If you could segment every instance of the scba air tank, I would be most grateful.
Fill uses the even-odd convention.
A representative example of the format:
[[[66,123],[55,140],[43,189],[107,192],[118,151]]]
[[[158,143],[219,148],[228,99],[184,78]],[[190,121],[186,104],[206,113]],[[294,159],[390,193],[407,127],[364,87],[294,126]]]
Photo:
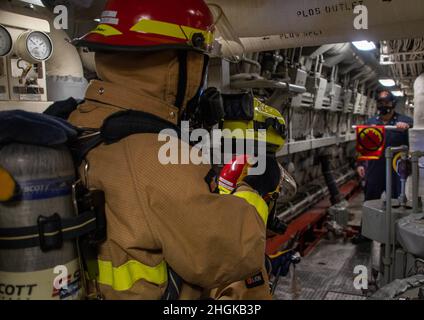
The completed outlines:
[[[0,204],[0,228],[19,228],[39,225],[39,216],[50,217],[56,214],[62,219],[72,217],[76,214],[72,203],[72,184],[75,180],[75,170],[70,152],[65,148],[53,148],[13,143],[0,148],[0,166],[10,173],[16,183],[15,195],[11,200]],[[81,299],[83,292],[81,287],[80,268],[75,241],[64,241],[60,248],[46,251],[42,250],[40,246],[27,248],[11,249],[0,248],[0,300],[48,300]]]

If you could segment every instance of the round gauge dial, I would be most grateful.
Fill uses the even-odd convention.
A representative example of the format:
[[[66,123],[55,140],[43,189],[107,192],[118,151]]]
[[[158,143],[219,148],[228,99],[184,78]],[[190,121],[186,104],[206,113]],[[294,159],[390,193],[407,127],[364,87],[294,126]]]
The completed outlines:
[[[12,39],[10,34],[6,28],[1,25],[0,26],[0,56],[5,56],[10,53],[10,52],[12,49]]]
[[[27,49],[29,53],[35,60],[42,61],[47,60],[51,56],[53,47],[52,48],[52,43],[48,35],[42,32],[34,31],[29,34],[26,40]]]

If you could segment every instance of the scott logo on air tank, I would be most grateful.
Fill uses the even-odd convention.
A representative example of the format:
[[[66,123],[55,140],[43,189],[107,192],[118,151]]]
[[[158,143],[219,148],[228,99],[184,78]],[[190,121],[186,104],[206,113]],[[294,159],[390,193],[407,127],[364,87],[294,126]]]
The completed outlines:
[[[15,201],[22,200],[36,200],[53,198],[53,197],[70,195],[71,191],[72,181],[72,177],[65,177],[63,178],[53,179],[35,180],[27,181],[19,183],[19,191],[15,197]]]

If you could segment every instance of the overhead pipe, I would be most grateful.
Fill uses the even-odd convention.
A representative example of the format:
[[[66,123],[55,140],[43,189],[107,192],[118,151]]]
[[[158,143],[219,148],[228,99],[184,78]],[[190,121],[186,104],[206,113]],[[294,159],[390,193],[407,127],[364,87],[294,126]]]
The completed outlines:
[[[319,0],[305,0],[301,1],[295,0],[205,0],[209,4],[214,4],[221,7],[238,37],[242,38],[255,37],[260,37],[285,33],[307,33],[333,30],[335,35],[340,35],[361,32],[353,29],[353,21],[356,16],[353,11],[355,6],[363,4],[368,8],[369,23],[368,30],[361,30],[366,33],[358,35],[367,37],[377,30],[386,30],[386,36],[380,38],[388,39],[392,31],[396,31],[393,25],[402,25],[406,27],[410,21],[424,21],[424,2],[420,0],[408,0],[408,5],[401,1],[350,0]],[[43,2],[51,7],[60,4],[73,4],[75,15],[81,20],[92,20],[99,17],[107,0],[43,0]],[[404,36],[398,38],[410,38],[411,34],[407,34],[409,30],[400,28],[399,33]],[[346,41],[333,41],[332,43],[348,42]],[[415,33],[423,33],[418,28]]]
[[[356,30],[352,27],[343,31],[336,28],[332,30],[288,32],[281,28],[280,33],[272,35],[266,35],[259,37],[241,37],[240,41],[243,47],[235,42],[222,42],[222,51],[224,56],[239,55],[251,52],[267,51],[304,46],[318,46],[326,44],[351,42],[355,41],[366,40],[378,42],[382,39],[389,40],[393,40],[405,38],[416,38],[424,36],[424,19],[421,20],[398,23],[386,24],[383,26],[378,26],[365,30]]]
[[[420,0],[408,0],[408,7],[401,1],[347,0],[342,3],[337,0],[324,0],[320,1],[310,0],[299,1],[295,0],[244,0],[242,7],[239,0],[207,0],[208,3],[222,8],[235,33],[239,37],[246,52],[267,51],[304,46],[315,46],[325,44],[351,42],[365,39],[374,41],[418,37],[424,36],[424,2]],[[354,7],[361,4],[365,5],[368,10],[368,29],[355,30],[353,24],[356,17],[353,11]],[[224,54],[235,53],[241,55],[242,46],[234,42],[227,42],[223,44]]]
[[[349,0],[342,1],[336,0],[305,0],[301,1],[295,0],[217,0],[206,0],[207,3],[220,5],[237,34],[240,38],[251,37],[259,37],[284,33],[298,33],[316,31],[332,31],[339,35],[352,33],[354,20],[356,16],[353,11],[356,6],[362,4],[367,7],[369,22],[365,35],[372,34],[378,28],[389,28],[385,34],[390,35],[392,25],[405,24],[411,21],[424,20],[424,2],[420,0],[409,0],[407,5],[401,1]]]
[[[367,65],[362,61],[362,60],[358,58],[355,62],[345,67],[340,68],[340,74],[343,75],[349,74],[353,70],[362,68]]]
[[[424,36],[424,2],[420,0],[408,0],[408,5],[401,1],[349,0],[342,1],[338,0],[299,0],[206,0],[213,10],[216,5],[222,8],[235,33],[248,52],[268,51],[305,46],[316,46],[324,44],[341,43],[364,39],[377,41],[381,39],[389,40]],[[72,4],[74,8],[74,13],[80,21],[91,21],[95,18],[99,18],[107,0],[53,0],[42,0],[46,3],[61,4]],[[354,30],[353,23],[356,16],[353,11],[354,6],[364,4],[368,9],[368,29],[360,30]],[[238,40],[223,42],[223,50],[227,56],[236,55],[242,56],[243,51]]]
[[[289,208],[283,211],[279,211],[277,215],[278,218],[288,223],[294,219],[329,193],[328,187],[323,187],[313,194],[308,194],[305,198],[298,202],[294,204],[290,202],[289,204],[290,206]],[[337,185],[339,185],[349,180],[355,175],[353,171],[351,171],[341,176],[335,180]]]

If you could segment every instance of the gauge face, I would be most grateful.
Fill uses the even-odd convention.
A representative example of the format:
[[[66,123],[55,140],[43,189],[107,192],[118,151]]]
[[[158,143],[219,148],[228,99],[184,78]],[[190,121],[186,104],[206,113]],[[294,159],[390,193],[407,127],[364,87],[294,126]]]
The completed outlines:
[[[50,39],[46,34],[41,32],[36,31],[32,32],[28,35],[26,43],[28,51],[33,58],[37,60],[42,61],[47,59],[51,56],[52,52],[52,43]]]
[[[6,55],[11,51],[12,47],[12,39],[7,29],[4,27],[0,25],[0,56],[4,56]]]

